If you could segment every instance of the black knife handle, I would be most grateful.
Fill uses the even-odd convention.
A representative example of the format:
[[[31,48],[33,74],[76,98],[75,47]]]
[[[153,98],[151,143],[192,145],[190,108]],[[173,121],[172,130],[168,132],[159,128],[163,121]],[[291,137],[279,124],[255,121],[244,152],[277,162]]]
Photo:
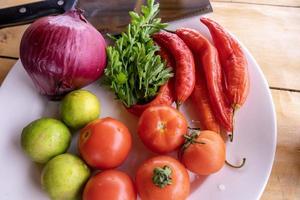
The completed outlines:
[[[27,24],[33,21],[38,18],[49,15],[62,13],[65,11],[64,6],[64,2],[66,1],[52,0],[46,0],[48,1],[44,1],[26,4],[13,7],[6,8],[0,9],[0,28],[1,28],[20,25],[25,24]]]

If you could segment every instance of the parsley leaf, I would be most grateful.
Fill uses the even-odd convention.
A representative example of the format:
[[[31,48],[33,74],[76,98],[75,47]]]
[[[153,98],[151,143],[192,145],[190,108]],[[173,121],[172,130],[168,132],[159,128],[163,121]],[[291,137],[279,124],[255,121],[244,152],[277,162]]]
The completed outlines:
[[[152,34],[167,26],[167,24],[161,22],[161,18],[155,18],[159,11],[159,4],[154,4],[154,0],[147,0],[147,6],[142,6],[141,13],[140,15],[134,12],[128,12],[131,18],[131,22],[128,26],[126,32],[123,32],[119,38],[111,37],[115,42],[114,46],[107,47],[108,64],[105,70],[104,84],[109,86],[115,93],[117,98],[121,100],[126,107],[139,103],[146,103],[156,96],[160,86],[166,83],[169,78],[173,76],[170,68],[167,68],[165,63],[157,53],[160,49],[155,44],[151,37]]]

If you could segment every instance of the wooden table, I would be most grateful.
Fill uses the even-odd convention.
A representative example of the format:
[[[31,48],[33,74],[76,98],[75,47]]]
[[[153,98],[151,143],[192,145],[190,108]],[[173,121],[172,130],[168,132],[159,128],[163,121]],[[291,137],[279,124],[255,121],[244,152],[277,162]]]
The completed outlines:
[[[278,140],[275,161],[270,179],[261,199],[266,200],[287,200],[300,199],[300,0],[221,0],[212,2],[214,12],[210,16],[218,21],[239,38],[247,47],[254,56],[261,67],[269,83],[272,93],[276,108],[278,127]],[[0,58],[0,83],[4,80],[5,76],[15,63],[19,56],[18,50],[21,37],[27,26],[21,26],[0,30],[0,56],[7,56],[13,58],[7,59]],[[10,6],[16,3],[34,1],[32,0],[0,0],[0,7]]]

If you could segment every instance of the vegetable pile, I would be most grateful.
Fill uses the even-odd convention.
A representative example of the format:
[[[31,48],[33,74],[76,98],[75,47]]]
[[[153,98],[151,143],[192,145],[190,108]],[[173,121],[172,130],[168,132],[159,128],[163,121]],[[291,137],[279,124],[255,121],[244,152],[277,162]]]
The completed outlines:
[[[96,200],[119,199],[136,200],[138,193],[142,200],[162,199],[183,200],[189,197],[190,189],[190,181],[188,170],[194,174],[206,176],[218,172],[225,164],[234,168],[241,168],[245,163],[245,157],[239,165],[233,165],[226,160],[226,149],[227,131],[232,142],[233,137],[235,112],[245,103],[249,90],[249,78],[246,58],[237,41],[217,23],[210,19],[204,18],[199,19],[208,27],[213,39],[214,45],[195,29],[180,28],[173,32],[165,30],[167,25],[161,22],[159,18],[155,18],[159,11],[159,5],[152,0],[148,0],[140,15],[130,11],[131,21],[124,33],[117,37],[109,36],[115,41],[114,45],[106,48],[108,62],[105,71],[103,83],[111,89],[129,112],[139,117],[136,131],[142,143],[152,152],[159,154],[148,159],[138,166],[130,166],[135,170],[135,182],[125,173],[114,168],[119,167],[126,161],[133,145],[132,134],[123,122],[110,117],[100,118],[101,105],[97,96],[86,90],[75,90],[65,95],[60,104],[61,121],[49,118],[41,118],[27,125],[22,131],[21,142],[23,150],[32,161],[45,164],[41,177],[43,187],[52,199],[75,199],[81,196],[83,200]],[[36,22],[27,30],[21,45],[21,58],[24,66],[41,92],[51,97],[58,97],[70,91],[89,83],[101,75],[105,61],[105,53],[102,48],[106,46],[101,35],[96,33],[86,21],[75,11],[61,16],[45,18]],[[81,28],[71,28],[70,32],[76,31],[70,41],[65,38],[70,48],[77,48],[77,39],[89,45],[83,47],[84,55],[94,55],[80,58],[81,49],[72,53],[63,50],[55,40],[51,45],[48,36],[41,36],[36,40],[32,37],[36,34],[44,33],[44,29],[39,26],[50,21],[54,19],[55,31],[62,31],[74,25],[60,23],[66,18],[80,24]],[[196,121],[200,121],[200,127],[192,128],[180,109],[189,98],[198,115]],[[80,131],[77,143],[77,147],[80,157],[67,153],[73,132]],[[89,39],[83,39],[81,30],[86,34],[92,34],[95,45],[90,45]],[[38,53],[34,41],[45,48],[45,52]],[[177,152],[177,159],[166,154]],[[43,56],[50,52],[52,61]],[[91,178],[91,170],[97,171]],[[77,75],[69,77],[69,73]],[[49,81],[49,88],[45,89]],[[94,73],[92,78],[89,73]],[[97,50],[95,56],[93,50]]]

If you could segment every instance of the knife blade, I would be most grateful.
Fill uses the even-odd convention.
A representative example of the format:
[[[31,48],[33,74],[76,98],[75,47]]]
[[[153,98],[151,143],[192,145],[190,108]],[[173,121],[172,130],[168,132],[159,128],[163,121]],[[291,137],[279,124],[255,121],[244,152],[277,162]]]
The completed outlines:
[[[139,12],[142,5],[146,4],[146,0],[79,0],[77,4],[77,0],[47,0],[8,8],[0,9],[0,29],[6,27],[20,25],[29,23],[41,17],[49,15],[59,14],[76,7],[85,11],[84,14],[88,21],[100,31],[104,33],[118,34],[123,31],[130,21],[130,18],[128,12],[132,10]],[[172,21],[186,17],[212,12],[212,8],[209,0],[157,0],[160,4],[160,16],[164,22]]]
[[[141,9],[141,6],[146,4],[146,0],[101,0],[79,0],[77,7],[81,8],[85,11],[84,15],[91,24],[103,33],[117,34],[123,31],[126,27],[130,21],[129,11],[134,10],[138,13]],[[161,17],[163,22],[167,22],[176,20],[181,19],[185,17],[189,17],[204,14],[213,11],[209,0],[155,0],[160,3],[160,10],[159,17]]]

